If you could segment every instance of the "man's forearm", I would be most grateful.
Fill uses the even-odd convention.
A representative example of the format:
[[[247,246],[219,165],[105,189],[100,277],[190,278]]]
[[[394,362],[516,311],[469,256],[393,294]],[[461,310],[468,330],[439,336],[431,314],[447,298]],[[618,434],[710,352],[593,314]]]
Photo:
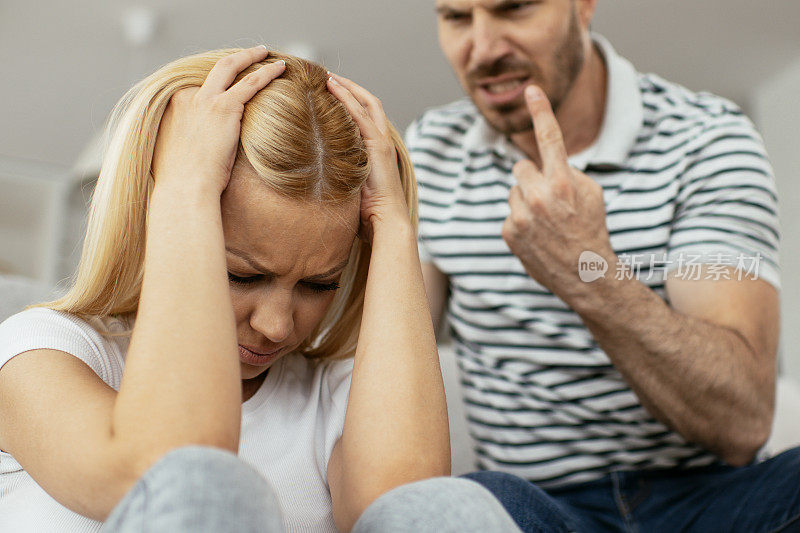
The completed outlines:
[[[771,424],[774,396],[774,364],[765,365],[744,337],[735,330],[677,312],[647,286],[634,279],[600,279],[563,298],[579,314],[599,344],[650,413],[689,440],[705,447],[732,464],[746,464],[768,436]]]

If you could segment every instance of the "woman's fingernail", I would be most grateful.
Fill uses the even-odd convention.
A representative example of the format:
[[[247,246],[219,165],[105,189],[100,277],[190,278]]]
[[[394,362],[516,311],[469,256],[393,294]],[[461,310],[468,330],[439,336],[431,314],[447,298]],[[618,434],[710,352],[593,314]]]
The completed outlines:
[[[257,46],[257,47],[263,48],[264,50],[268,50],[266,45],[262,44]]]
[[[333,77],[335,76],[330,76],[328,79],[331,83],[338,86],[339,85],[340,85],[338,81]]]
[[[275,62],[275,64],[283,66],[285,66],[285,60],[279,60]]]

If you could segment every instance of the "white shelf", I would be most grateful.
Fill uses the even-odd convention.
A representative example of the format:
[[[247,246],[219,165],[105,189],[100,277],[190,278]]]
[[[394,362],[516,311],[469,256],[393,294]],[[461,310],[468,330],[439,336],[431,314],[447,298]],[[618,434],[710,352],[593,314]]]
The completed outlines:
[[[80,226],[85,218],[83,211],[84,205],[76,206],[74,199],[76,191],[80,195],[81,180],[75,178],[68,168],[31,161],[0,157],[0,268],[11,271],[11,273],[30,277],[51,285],[72,273],[65,271],[65,260],[73,253],[75,236],[82,233]]]

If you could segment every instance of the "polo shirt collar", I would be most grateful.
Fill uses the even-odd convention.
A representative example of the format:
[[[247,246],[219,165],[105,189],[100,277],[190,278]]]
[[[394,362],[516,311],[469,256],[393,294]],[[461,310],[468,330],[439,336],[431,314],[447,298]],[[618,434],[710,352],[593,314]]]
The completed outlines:
[[[607,69],[607,81],[606,102],[603,122],[599,135],[593,144],[581,152],[570,157],[570,165],[583,170],[589,165],[606,165],[620,167],[624,166],[630,152],[635,144],[643,123],[643,105],[637,72],[628,60],[618,55],[608,40],[598,34],[593,34],[592,38],[603,56]]]
[[[635,143],[643,122],[643,107],[637,72],[628,60],[618,55],[608,40],[598,34],[593,33],[592,38],[602,55],[607,69],[607,85],[604,118],[600,131],[594,143],[579,153],[570,156],[569,161],[570,165],[580,170],[585,170],[589,165],[623,167]],[[500,153],[516,160],[526,158],[522,151],[512,144],[509,139],[492,128],[481,116],[472,131],[468,133],[468,144],[478,147],[491,146]]]

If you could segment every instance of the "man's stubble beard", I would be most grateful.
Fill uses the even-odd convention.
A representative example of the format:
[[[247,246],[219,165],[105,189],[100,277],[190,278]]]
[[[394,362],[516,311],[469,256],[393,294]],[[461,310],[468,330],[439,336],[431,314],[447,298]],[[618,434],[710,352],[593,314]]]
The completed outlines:
[[[554,71],[551,87],[545,87],[544,78],[541,70],[534,65],[530,65],[531,81],[544,89],[555,113],[557,113],[559,108],[572,87],[584,64],[584,55],[580,27],[578,23],[577,13],[573,10],[567,35],[557,49],[553,57]],[[493,128],[505,135],[509,135],[527,132],[533,130],[533,123],[524,102],[484,109],[478,106],[479,111]]]

